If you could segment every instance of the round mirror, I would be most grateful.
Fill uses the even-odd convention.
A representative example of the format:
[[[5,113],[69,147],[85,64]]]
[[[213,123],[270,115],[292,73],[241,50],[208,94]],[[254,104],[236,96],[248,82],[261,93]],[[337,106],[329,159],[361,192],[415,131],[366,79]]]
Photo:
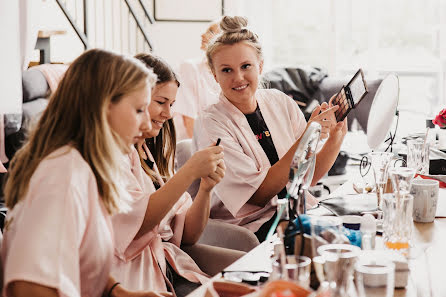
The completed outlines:
[[[314,172],[313,168],[315,160],[317,146],[319,141],[321,129],[321,125],[318,123],[312,122],[307,129],[301,139],[292,160],[290,168],[289,180],[291,183],[288,191],[293,198],[297,193],[300,184],[301,184],[304,177],[310,169],[310,176],[306,177],[311,180],[313,176],[312,175]]]
[[[373,100],[368,119],[367,128],[367,140],[369,147],[373,150],[377,149],[384,142],[393,122],[394,117],[397,109],[399,97],[399,80],[397,74],[388,74],[383,80],[378,88],[378,89]]]

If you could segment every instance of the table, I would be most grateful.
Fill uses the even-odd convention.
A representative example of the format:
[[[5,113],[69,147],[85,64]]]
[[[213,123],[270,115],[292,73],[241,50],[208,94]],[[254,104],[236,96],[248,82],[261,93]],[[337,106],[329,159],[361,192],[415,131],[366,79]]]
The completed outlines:
[[[408,285],[405,289],[396,289],[394,295],[396,297],[415,297],[419,296],[442,297],[446,296],[446,280],[444,272],[446,265],[446,254],[445,256],[446,247],[446,189],[440,189],[437,211],[437,217],[433,223],[418,223],[414,222],[411,257],[409,261],[410,272],[409,276]],[[354,193],[351,180],[344,184],[330,195],[332,196],[350,194]]]
[[[273,248],[274,243],[279,239],[274,235],[271,239],[262,243],[253,249],[245,255],[229,266],[224,271],[271,271],[271,265],[270,258]],[[211,281],[201,286],[189,294],[188,297],[201,297],[205,296],[207,288],[211,285],[213,280],[217,280],[222,278],[222,274],[220,273],[212,277]]]
[[[409,261],[410,273],[407,287],[404,289],[395,289],[394,297],[442,297],[446,296],[446,218],[436,218],[433,223],[414,223],[412,244],[414,248],[411,250],[412,257]],[[274,239],[264,242],[224,270],[229,271],[245,271],[247,270],[258,271],[270,269],[270,262],[269,258],[271,254],[273,245],[273,241],[278,239]],[[439,200],[437,215],[440,213],[446,213],[446,189],[440,189]],[[333,196],[353,193],[352,182],[347,182],[330,195]],[[211,283],[210,281],[187,296],[192,297],[201,297],[205,295],[206,289]],[[221,278],[221,274],[217,274],[212,280],[216,280]],[[321,212],[322,215],[323,210],[318,210],[313,213]]]

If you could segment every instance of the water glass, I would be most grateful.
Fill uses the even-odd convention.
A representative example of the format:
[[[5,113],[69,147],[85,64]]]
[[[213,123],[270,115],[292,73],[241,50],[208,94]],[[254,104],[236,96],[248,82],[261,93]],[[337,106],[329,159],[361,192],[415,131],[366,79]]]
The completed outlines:
[[[317,250],[320,246],[332,243],[343,243],[342,240],[341,233],[342,219],[338,217],[324,216],[311,216],[312,251],[313,257],[318,256]]]
[[[298,284],[303,287],[309,287],[310,283],[311,259],[305,256],[293,255],[286,256],[287,262],[284,267],[282,267],[279,259],[275,259],[272,264],[272,272],[270,278],[270,280],[286,279],[294,282]],[[286,272],[286,276],[282,275]]]
[[[355,284],[358,297],[382,297],[393,297],[394,292],[395,274],[395,265],[391,260],[383,258],[378,255],[369,254],[366,256],[359,256],[355,266]]]
[[[373,171],[376,186],[377,202],[378,208],[381,209],[382,203],[382,197],[388,178],[388,168],[390,163],[394,156],[393,153],[381,152],[372,152],[367,155],[370,160]]]
[[[356,260],[361,250],[359,247],[347,244],[330,244],[321,246],[317,249],[318,253],[325,259],[325,269],[327,281],[330,283],[331,292],[330,296],[337,297],[348,297],[353,296],[352,291],[353,287],[352,282],[353,273]]]
[[[412,216],[413,210],[413,196],[410,194],[398,197],[393,194],[385,194],[383,201],[383,240],[386,248],[399,251],[407,255],[409,251],[409,246],[412,234],[413,224],[413,220]]]
[[[422,140],[414,139],[416,140],[407,140],[407,167],[414,168],[418,174],[429,174],[429,144]]]
[[[412,184],[413,179],[416,173],[414,168],[406,167],[391,167],[393,168],[389,168],[389,173],[388,173],[392,183],[394,193],[403,196],[410,193],[410,189]]]

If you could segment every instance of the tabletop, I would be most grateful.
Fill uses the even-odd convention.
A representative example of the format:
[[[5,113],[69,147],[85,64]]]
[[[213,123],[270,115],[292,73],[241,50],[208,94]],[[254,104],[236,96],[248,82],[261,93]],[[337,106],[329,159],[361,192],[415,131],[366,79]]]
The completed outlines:
[[[443,272],[446,267],[446,189],[440,189],[437,213],[437,217],[433,223],[414,223],[410,256],[408,261],[410,270],[407,288],[399,289],[395,289],[394,297],[418,297],[422,296],[435,297],[442,297],[446,296],[446,278]],[[271,263],[270,258],[274,243],[278,239],[275,237],[270,240],[262,243],[244,256],[225,269],[225,271],[271,271]],[[337,196],[345,194],[353,194],[353,189],[352,182],[350,181],[344,184],[329,196]],[[211,283],[210,281],[187,296],[194,297],[200,297],[205,296],[206,289]],[[311,211],[314,214],[324,214],[328,212],[321,210]],[[213,277],[213,280],[221,279],[221,273]]]

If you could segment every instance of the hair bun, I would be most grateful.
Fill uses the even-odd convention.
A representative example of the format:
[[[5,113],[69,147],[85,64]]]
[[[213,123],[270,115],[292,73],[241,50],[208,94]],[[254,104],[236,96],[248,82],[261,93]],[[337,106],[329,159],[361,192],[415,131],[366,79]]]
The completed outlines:
[[[248,22],[247,18],[239,16],[229,17],[231,16],[224,16],[220,23],[220,27],[224,34],[225,33],[235,33],[240,32],[246,28],[248,24]]]

